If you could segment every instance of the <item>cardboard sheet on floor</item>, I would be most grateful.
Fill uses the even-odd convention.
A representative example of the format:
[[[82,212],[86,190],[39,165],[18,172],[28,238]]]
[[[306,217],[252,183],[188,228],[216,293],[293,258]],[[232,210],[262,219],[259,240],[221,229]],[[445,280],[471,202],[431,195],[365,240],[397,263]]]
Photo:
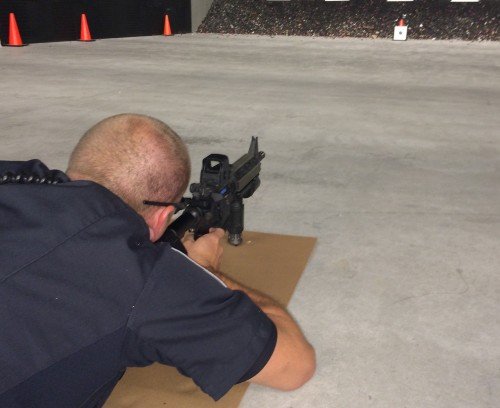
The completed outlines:
[[[281,303],[287,305],[312,252],[316,239],[309,237],[290,236],[244,231],[244,243],[237,248],[226,245],[222,267],[224,273],[247,285],[270,295]],[[232,390],[216,403],[208,396],[199,390],[192,380],[179,374],[176,369],[158,364],[142,368],[129,368],[106,403],[104,408],[163,408],[167,407],[184,408],[206,408],[213,407],[234,408],[238,406],[249,384],[238,384]]]

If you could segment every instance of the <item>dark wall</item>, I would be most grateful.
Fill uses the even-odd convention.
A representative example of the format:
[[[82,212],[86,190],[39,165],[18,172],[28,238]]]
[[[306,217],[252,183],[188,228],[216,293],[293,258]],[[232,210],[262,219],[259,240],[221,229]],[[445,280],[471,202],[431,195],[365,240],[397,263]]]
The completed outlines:
[[[403,14],[407,16],[408,33],[409,39],[451,39],[500,41],[500,0],[482,0],[478,3],[452,3],[448,0],[417,0],[410,2],[388,2],[384,0],[351,0],[347,2],[327,2],[323,0],[295,0],[283,2],[260,0],[214,0],[209,13],[198,30],[199,32],[274,35],[297,35],[338,37],[385,38],[392,38],[396,22]]]
[[[78,39],[80,34],[80,17],[82,13],[86,13],[91,33],[93,38],[127,37],[132,36],[157,35],[163,33],[164,15],[168,14],[173,33],[191,32],[191,19],[190,0],[20,0],[0,0],[0,34],[3,44],[8,40],[8,14],[14,11],[23,41],[27,43],[61,41],[69,41]]]

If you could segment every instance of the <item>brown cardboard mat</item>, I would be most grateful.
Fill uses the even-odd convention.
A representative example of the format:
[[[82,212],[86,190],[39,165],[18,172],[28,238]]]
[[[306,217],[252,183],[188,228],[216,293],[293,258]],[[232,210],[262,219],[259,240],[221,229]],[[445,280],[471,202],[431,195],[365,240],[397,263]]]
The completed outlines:
[[[281,303],[287,305],[290,299],[315,245],[316,239],[311,237],[290,236],[244,231],[243,243],[240,247],[225,246],[223,262],[221,270],[229,276],[244,284],[268,294]],[[176,369],[158,364],[142,368],[129,368],[124,376],[116,387],[105,405],[105,408],[164,408],[168,407],[183,408],[206,408],[213,407],[234,408],[238,406],[249,384],[238,384],[232,390],[216,403],[208,396],[199,390],[192,380],[179,374]]]

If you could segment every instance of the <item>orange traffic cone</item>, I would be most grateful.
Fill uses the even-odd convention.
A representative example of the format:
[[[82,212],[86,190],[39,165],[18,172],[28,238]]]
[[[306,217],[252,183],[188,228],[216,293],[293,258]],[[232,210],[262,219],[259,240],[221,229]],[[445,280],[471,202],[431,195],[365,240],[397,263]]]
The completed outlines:
[[[14,13],[9,13],[9,40],[7,45],[9,46],[13,46],[18,47],[27,45],[28,44],[23,44],[21,36],[19,31]]]
[[[171,29],[168,15],[165,15],[164,27],[164,31],[163,35],[166,36],[171,36],[172,34],[172,33]]]
[[[90,30],[88,24],[87,19],[85,14],[81,14],[81,30],[80,37],[79,41],[85,42],[89,42],[94,41],[91,36]]]

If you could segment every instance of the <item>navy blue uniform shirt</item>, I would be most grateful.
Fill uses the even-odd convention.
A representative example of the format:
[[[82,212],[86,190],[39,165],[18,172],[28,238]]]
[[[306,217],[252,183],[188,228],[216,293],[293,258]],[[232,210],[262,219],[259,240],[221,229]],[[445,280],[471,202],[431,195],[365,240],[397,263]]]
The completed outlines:
[[[276,329],[273,323],[243,292],[230,290],[213,275],[167,244],[153,244],[149,239],[149,231],[143,219],[114,194],[98,184],[85,181],[70,182],[62,172],[48,170],[40,161],[0,163],[0,407],[72,407],[98,407],[102,405],[127,366],[145,366],[155,362],[174,366],[217,401],[235,384],[256,374],[268,361],[276,344]]]

